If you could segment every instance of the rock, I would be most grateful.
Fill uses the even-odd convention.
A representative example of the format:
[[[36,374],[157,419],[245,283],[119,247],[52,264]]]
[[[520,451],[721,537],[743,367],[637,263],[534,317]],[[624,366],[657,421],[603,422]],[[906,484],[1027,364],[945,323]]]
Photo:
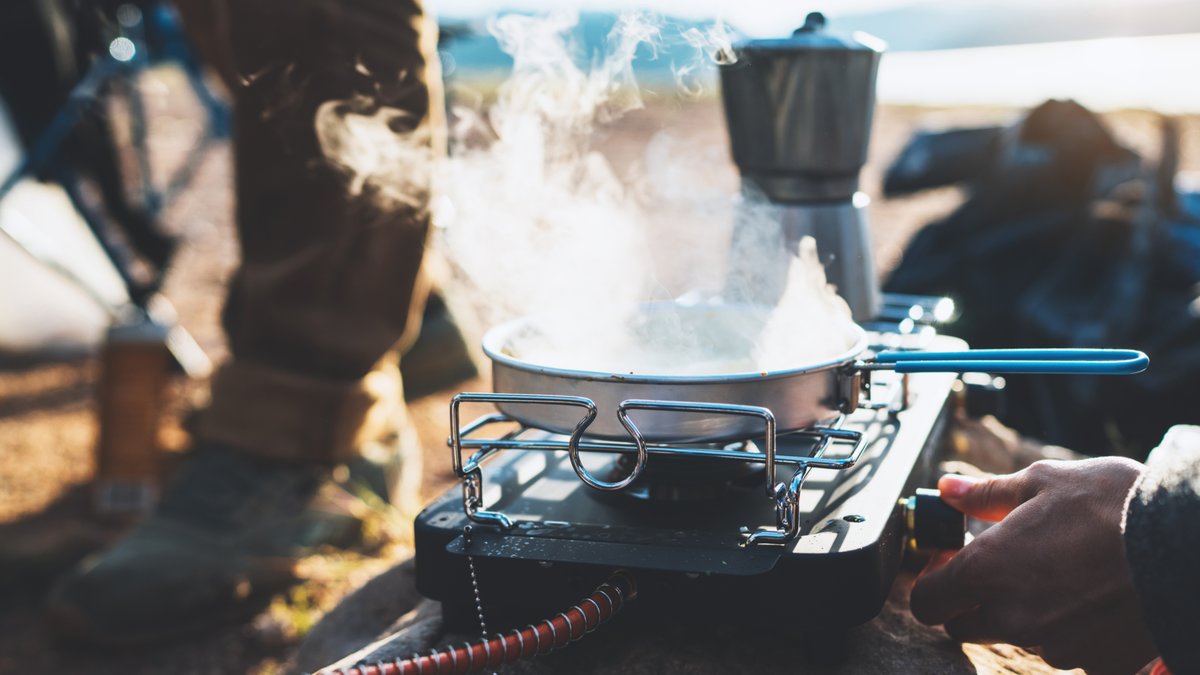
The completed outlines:
[[[976,418],[958,416],[950,433],[949,448],[946,454],[944,468],[958,473],[977,474],[1002,474],[1016,471],[1042,459],[1073,460],[1086,457],[1069,449],[1051,445],[1044,445],[1034,440],[1023,437],[991,416]]]
[[[345,598],[314,627],[297,651],[293,666],[298,672],[309,672],[340,659],[346,655],[358,651],[381,636],[397,634],[410,626],[418,617],[408,617],[421,604],[434,605],[416,592],[413,561],[409,559],[380,574]],[[424,620],[427,614],[421,614],[419,619]]]

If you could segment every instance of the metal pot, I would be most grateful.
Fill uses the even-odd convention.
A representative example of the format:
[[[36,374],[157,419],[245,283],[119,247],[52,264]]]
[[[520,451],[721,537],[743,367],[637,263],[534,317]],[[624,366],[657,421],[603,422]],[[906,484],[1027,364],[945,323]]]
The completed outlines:
[[[855,341],[846,352],[830,360],[766,372],[691,376],[640,375],[567,369],[542,365],[521,353],[514,339],[535,327],[537,319],[521,318],[496,327],[485,335],[482,347],[493,363],[493,391],[514,394],[577,397],[594,403],[594,418],[588,422],[578,407],[555,404],[531,404],[526,401],[498,402],[499,411],[526,425],[564,434],[582,434],[597,439],[626,440],[630,434],[626,412],[647,401],[678,402],[683,405],[642,415],[636,424],[639,434],[648,442],[714,443],[740,440],[762,434],[763,420],[752,415],[712,415],[707,409],[714,404],[768,409],[778,434],[803,429],[857,409],[864,384],[863,373],[875,370],[892,370],[902,373],[943,372],[972,372],[1018,374],[1134,374],[1147,368],[1148,358],[1139,351],[1098,349],[972,350],[957,352],[881,352],[870,356],[865,332],[854,326]],[[724,308],[679,306],[675,311],[761,313],[761,309],[732,306]]]

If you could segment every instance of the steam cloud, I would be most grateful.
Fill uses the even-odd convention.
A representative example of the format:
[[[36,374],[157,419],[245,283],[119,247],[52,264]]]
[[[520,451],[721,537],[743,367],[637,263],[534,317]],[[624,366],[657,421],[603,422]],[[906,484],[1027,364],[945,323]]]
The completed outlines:
[[[646,146],[639,171],[621,177],[594,144],[607,126],[645,105],[633,68],[635,55],[651,53],[667,39],[685,42],[696,48],[693,62],[673,65],[678,98],[697,98],[712,79],[713,63],[733,58],[725,26],[671,32],[660,20],[643,13],[622,13],[599,53],[583,54],[570,37],[579,17],[558,11],[546,16],[504,15],[489,22],[489,29],[513,60],[513,70],[490,106],[452,109],[451,158],[439,165],[436,246],[452,268],[447,295],[460,315],[466,299],[484,327],[520,317],[535,315],[537,328],[509,347],[514,355],[546,365],[585,370],[663,374],[709,374],[783,369],[827,359],[846,351],[854,335],[848,308],[827,284],[811,239],[789,253],[772,205],[728,190],[705,189],[713,166],[728,166],[727,147],[693,143],[673,129],[657,133]],[[322,108],[316,123],[326,156],[355,175],[354,186],[373,185],[389,198],[414,206],[424,198],[416,139],[389,131],[390,113],[354,114],[355,106],[336,101]],[[720,309],[733,304],[753,308],[731,314]],[[649,314],[637,309],[655,302]]]

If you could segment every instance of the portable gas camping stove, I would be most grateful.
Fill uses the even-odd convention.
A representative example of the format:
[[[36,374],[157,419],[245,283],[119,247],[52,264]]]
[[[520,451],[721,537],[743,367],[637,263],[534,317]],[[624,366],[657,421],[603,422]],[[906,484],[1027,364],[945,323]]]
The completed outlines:
[[[802,431],[776,435],[771,411],[735,405],[627,401],[619,413],[634,419],[661,411],[758,416],[764,429],[757,437],[722,445],[646,443],[633,426],[629,442],[576,439],[588,476],[627,476],[642,444],[647,457],[643,473],[621,491],[594,490],[570,461],[570,438],[519,424],[503,414],[489,414],[463,425],[462,407],[469,404],[518,403],[575,407],[584,421],[590,401],[576,397],[463,393],[451,405],[450,453],[463,490],[449,490],[418,516],[416,523],[417,587],[423,595],[442,601],[446,624],[461,630],[478,630],[483,603],[489,623],[496,627],[516,626],[551,615],[589,592],[616,569],[628,570],[638,581],[638,612],[665,612],[676,620],[704,619],[718,612],[737,621],[766,621],[827,631],[848,628],[874,618],[886,600],[914,525],[902,500],[933,480],[934,459],[944,439],[956,374],[876,372],[869,379],[869,399],[851,413]],[[960,350],[964,343],[909,323],[909,334],[875,329],[870,338],[882,349]],[[933,512],[916,520],[921,539],[962,539],[963,517],[926,494],[921,502]],[[902,306],[897,317],[915,313]]]

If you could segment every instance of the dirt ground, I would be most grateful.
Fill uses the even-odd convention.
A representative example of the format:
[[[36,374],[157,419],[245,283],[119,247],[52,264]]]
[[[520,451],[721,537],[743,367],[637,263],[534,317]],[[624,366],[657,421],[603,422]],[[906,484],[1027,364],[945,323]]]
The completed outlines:
[[[39,606],[54,571],[0,582],[0,673],[45,672],[129,673],[272,673],[282,666],[306,630],[344,595],[409,552],[401,543],[372,558],[331,552],[306,562],[309,582],[280,597],[266,611],[245,624],[183,642],[146,649],[101,652],[54,641],[41,624]],[[66,513],[79,508],[79,486],[92,475],[95,426],[91,404],[97,366],[91,358],[72,362],[5,368],[0,363],[0,523],[15,523],[52,507]],[[213,150],[192,186],[170,210],[169,223],[188,238],[165,290],[186,326],[215,360],[224,357],[225,348],[218,322],[224,285],[238,258],[232,223],[230,149],[223,145]],[[884,271],[894,265],[907,239],[923,224],[952,208],[960,196],[952,188],[897,201],[883,201],[879,194],[882,171],[916,127],[1010,120],[1012,110],[932,110],[885,107],[879,111],[870,162],[863,176],[864,189],[875,197],[871,218],[879,267]],[[607,132],[605,148],[618,168],[630,165],[653,132],[683,124],[699,143],[725,144],[720,108],[712,99],[678,106],[654,105]],[[196,130],[195,108],[168,77],[154,100],[154,155],[168,164],[190,146]],[[419,399],[413,403],[414,418],[426,447],[425,496],[434,496],[450,484],[449,456],[445,448],[447,391]],[[185,448],[188,440],[178,424],[182,412],[204,400],[205,383],[180,381],[172,385],[170,418],[163,428],[163,443],[172,452]],[[1108,116],[1124,140],[1153,156],[1157,139],[1153,115],[1127,111]],[[1186,120],[1184,167],[1200,168],[1200,119]],[[86,545],[115,535],[121,528],[82,527],[70,533]],[[737,180],[731,164],[713,167],[726,182]],[[485,382],[470,382],[457,389],[486,388]]]

